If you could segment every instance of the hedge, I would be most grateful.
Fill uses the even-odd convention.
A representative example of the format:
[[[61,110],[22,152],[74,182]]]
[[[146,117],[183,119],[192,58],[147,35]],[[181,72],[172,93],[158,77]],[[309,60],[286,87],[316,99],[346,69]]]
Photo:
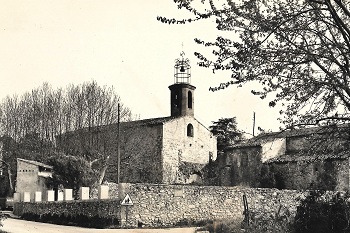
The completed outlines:
[[[24,219],[38,221],[69,225],[77,225],[81,226],[102,228],[111,225],[119,225],[120,213],[120,200],[116,199],[111,200],[97,200],[75,201],[49,202],[26,203],[22,202],[15,203],[14,208],[14,214],[20,216]]]

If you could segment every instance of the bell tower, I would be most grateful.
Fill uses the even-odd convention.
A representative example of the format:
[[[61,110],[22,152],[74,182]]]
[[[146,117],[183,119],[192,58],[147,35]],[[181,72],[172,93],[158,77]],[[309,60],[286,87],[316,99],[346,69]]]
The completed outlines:
[[[196,87],[190,84],[191,72],[189,59],[185,58],[184,59],[185,53],[181,51],[181,58],[175,60],[174,73],[174,84],[169,87],[171,94],[171,116],[194,116],[194,91]]]

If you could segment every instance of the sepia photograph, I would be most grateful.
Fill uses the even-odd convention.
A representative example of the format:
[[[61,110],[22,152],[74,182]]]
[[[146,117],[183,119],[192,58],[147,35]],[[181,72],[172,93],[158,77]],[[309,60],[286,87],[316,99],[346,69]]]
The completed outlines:
[[[350,0],[66,0],[0,0],[0,233],[52,232],[201,233],[347,233],[350,229]]]

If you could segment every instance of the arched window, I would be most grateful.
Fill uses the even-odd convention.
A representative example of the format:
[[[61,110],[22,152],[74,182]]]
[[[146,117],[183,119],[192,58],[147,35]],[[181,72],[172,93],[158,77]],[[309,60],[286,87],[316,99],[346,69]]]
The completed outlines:
[[[192,124],[188,124],[187,127],[187,136],[189,137],[193,137],[194,135],[193,125]]]
[[[192,92],[190,91],[188,91],[188,108],[192,109],[192,101],[193,103],[192,98]]]

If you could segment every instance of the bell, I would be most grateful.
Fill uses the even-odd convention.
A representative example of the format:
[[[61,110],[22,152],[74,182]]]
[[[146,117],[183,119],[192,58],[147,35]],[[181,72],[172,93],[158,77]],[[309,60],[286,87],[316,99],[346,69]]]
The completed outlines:
[[[180,72],[185,72],[185,70],[184,66],[181,66],[180,68]]]

